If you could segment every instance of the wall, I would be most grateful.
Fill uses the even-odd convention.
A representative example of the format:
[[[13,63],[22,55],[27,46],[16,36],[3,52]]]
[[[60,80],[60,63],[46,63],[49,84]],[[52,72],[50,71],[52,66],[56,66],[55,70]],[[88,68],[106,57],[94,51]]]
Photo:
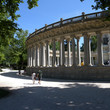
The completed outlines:
[[[81,80],[110,80],[110,68],[109,66],[97,67],[92,66],[90,67],[86,67],[82,66],[84,67],[53,67],[49,68],[51,67],[46,68],[48,67],[38,68],[31,68],[27,67],[27,71],[26,69],[28,75],[31,75],[33,71],[34,72],[35,72],[36,74],[39,69],[42,70],[43,74],[43,77],[48,78],[68,79]]]

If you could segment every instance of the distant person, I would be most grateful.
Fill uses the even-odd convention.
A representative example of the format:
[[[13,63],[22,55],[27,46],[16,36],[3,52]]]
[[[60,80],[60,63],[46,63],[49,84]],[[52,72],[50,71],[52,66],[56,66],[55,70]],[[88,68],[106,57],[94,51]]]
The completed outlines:
[[[25,75],[26,74],[26,70],[25,68],[23,74]]]
[[[34,85],[35,83],[36,77],[36,73],[32,73],[32,79]]]
[[[81,66],[84,66],[84,62],[81,62]]]
[[[41,84],[42,75],[42,71],[40,70],[39,70],[37,75],[38,79],[38,83]]]

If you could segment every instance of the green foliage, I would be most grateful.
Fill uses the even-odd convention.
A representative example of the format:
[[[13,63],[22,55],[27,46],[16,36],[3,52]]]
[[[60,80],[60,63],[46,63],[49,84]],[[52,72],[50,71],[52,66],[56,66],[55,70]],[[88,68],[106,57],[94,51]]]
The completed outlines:
[[[24,3],[24,0],[1,0],[0,2],[0,6],[1,10],[0,8],[0,13],[3,13],[1,14],[5,13],[9,14],[9,18],[10,16],[13,21],[17,19],[20,15],[16,15],[16,11],[20,10],[19,9],[19,5],[22,3]],[[29,10],[30,9],[34,7],[39,5],[36,3],[39,1],[37,0],[27,0]]]
[[[84,43],[82,43],[82,46],[80,48],[81,52],[84,52]]]
[[[110,10],[110,0],[95,0],[93,1],[97,4],[96,5],[92,5],[92,9],[98,10],[99,9],[106,10]],[[82,2],[85,0],[80,0]]]
[[[90,40],[91,40],[91,51],[96,51],[97,47],[97,37],[96,36],[92,36]],[[84,44],[83,42],[81,48],[80,46],[81,52],[84,52]]]
[[[18,16],[19,17],[21,16],[16,14],[16,13],[19,9],[19,5],[22,3],[24,3],[24,1],[22,0],[1,0],[0,3],[0,45],[5,45],[3,46],[9,45],[9,44],[11,40],[12,39],[13,39],[14,34],[18,29],[19,31],[17,23],[13,22],[16,20],[17,20]],[[39,5],[36,3],[39,1],[37,0],[27,0],[29,10],[30,9],[34,7]]]
[[[56,50],[60,50],[60,42],[56,42]]]
[[[3,52],[5,50],[4,46],[1,45],[0,48],[0,62],[1,64],[4,59],[5,61],[5,56]]]
[[[17,15],[16,12],[19,11],[19,5],[22,3],[24,3],[24,0],[0,0],[0,63],[5,60],[5,49],[8,48],[6,47],[10,45],[10,41],[11,43],[14,39],[15,41],[14,36],[14,35],[16,31],[20,31],[21,29],[18,28],[18,24],[14,22],[16,21],[14,20],[17,20],[20,15]],[[28,4],[28,8],[30,9],[36,6],[38,6],[38,0],[26,0]]]
[[[25,31],[21,30],[17,32],[16,33],[16,34],[14,38],[11,42],[8,48],[6,49],[5,54],[6,61],[5,62],[10,64],[14,64],[18,66],[19,69],[23,68],[23,66],[26,66],[27,60],[27,52],[25,43],[26,39],[26,38],[28,35],[28,31],[27,30]]]
[[[55,44],[56,46],[56,50],[60,50],[60,42],[57,41]],[[51,50],[53,49],[53,47],[52,43],[49,45]]]
[[[91,39],[91,51],[96,51],[97,47],[97,37],[96,36],[92,36]]]

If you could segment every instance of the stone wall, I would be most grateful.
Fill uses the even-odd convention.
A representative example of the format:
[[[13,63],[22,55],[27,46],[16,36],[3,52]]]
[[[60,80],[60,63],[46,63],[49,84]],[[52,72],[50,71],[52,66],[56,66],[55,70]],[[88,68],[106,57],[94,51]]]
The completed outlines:
[[[43,77],[46,78],[55,78],[66,79],[81,80],[108,80],[106,81],[110,80],[110,68],[109,66],[97,67],[99,66],[95,67],[94,66],[88,67],[85,66],[81,67],[50,67],[52,68],[48,67],[38,68],[34,68],[30,67],[32,68],[27,67],[27,71],[26,69],[28,75],[31,75],[34,71],[36,74],[39,69],[42,70],[43,74]]]

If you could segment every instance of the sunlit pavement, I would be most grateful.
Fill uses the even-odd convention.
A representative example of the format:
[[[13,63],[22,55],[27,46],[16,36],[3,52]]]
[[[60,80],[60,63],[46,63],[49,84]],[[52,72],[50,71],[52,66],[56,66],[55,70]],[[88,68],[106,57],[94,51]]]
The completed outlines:
[[[35,84],[32,84],[32,81],[30,76],[28,76],[18,75],[17,71],[6,71],[8,72],[0,73],[0,87],[4,87],[9,89],[10,90],[12,94],[11,94],[7,97],[0,99],[0,110],[110,110],[110,82],[98,81],[81,81],[67,80],[53,79],[49,79],[43,78],[40,85],[39,83],[38,85],[38,81],[37,79]]]

